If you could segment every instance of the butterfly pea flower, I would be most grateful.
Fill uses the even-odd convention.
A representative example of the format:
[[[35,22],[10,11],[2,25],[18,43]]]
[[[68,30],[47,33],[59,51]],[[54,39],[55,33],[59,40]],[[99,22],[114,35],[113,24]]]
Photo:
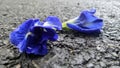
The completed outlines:
[[[48,53],[47,46],[46,44],[48,40],[52,41],[56,41],[58,38],[58,33],[57,35],[56,30],[62,30],[62,25],[60,21],[57,17],[53,16],[50,16],[48,17],[42,22],[39,21],[39,19],[29,19],[25,21],[17,28],[10,33],[10,42],[16,46],[19,50],[21,52],[27,53],[29,54],[42,55],[46,55]]]
[[[87,11],[89,10],[82,11],[80,15],[80,16],[77,17],[73,19],[71,19],[67,21],[62,23],[63,29],[70,30],[68,29],[72,29],[83,33],[88,33],[88,34],[92,33],[96,33],[100,32],[101,27],[102,29],[103,24],[103,20],[99,18],[94,15],[96,11],[95,9],[90,9],[92,10]]]

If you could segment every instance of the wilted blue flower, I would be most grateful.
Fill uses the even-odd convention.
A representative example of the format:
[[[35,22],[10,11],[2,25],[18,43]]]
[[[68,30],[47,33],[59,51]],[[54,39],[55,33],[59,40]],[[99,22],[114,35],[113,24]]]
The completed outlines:
[[[19,50],[20,52],[24,52],[30,54],[43,55],[47,54],[48,50],[47,51],[47,46],[46,44],[48,40],[55,41],[58,39],[58,36],[55,30],[60,30],[62,29],[62,25],[58,18],[54,16],[50,16],[48,17],[42,22],[39,21],[39,19],[31,19],[27,20],[24,22],[17,28],[12,32],[10,34],[10,42],[16,46],[16,47],[20,49]]]
[[[65,22],[62,24],[64,29],[69,29],[70,28],[77,31],[85,33],[91,33],[100,32],[101,27],[102,29],[103,24],[103,20],[98,18],[95,16],[94,15],[96,11],[95,9],[91,9],[90,11],[86,10],[87,11],[82,11],[80,15],[80,16],[77,17],[66,22]]]

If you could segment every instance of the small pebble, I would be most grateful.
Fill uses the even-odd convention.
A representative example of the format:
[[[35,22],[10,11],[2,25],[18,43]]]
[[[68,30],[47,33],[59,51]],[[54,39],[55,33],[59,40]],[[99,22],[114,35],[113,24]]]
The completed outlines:
[[[93,68],[94,66],[94,64],[90,63],[88,65],[87,63],[87,68]]]

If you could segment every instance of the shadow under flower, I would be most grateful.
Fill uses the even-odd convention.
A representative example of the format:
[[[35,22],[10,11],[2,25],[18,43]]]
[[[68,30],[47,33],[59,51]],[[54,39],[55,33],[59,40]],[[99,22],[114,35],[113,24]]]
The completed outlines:
[[[69,35],[69,34],[74,36],[77,37],[81,36],[84,37],[98,37],[103,33],[100,31],[96,31],[93,33],[88,34],[90,33],[86,34],[88,33],[84,33],[72,30],[63,30],[59,32],[62,34],[64,34]]]

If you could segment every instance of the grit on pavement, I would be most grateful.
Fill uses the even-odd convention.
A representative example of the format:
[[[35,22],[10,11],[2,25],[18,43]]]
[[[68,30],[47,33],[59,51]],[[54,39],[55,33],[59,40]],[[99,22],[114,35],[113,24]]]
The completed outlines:
[[[0,0],[0,68],[120,68],[120,0]],[[59,32],[59,37],[58,41],[52,42],[48,42],[49,48],[48,46],[49,52],[47,55],[43,56],[37,56],[24,54],[20,54],[17,48],[10,43],[9,40],[9,33],[13,30],[24,21],[27,19],[32,18],[39,18],[42,22],[47,16],[51,15],[58,16],[62,22],[66,21],[75,17],[79,15],[81,11],[88,9],[92,9],[90,8],[94,8],[97,10],[95,15],[104,20],[104,25],[102,29],[101,34],[98,36],[89,36],[72,30],[68,31],[64,31],[64,30]]]

